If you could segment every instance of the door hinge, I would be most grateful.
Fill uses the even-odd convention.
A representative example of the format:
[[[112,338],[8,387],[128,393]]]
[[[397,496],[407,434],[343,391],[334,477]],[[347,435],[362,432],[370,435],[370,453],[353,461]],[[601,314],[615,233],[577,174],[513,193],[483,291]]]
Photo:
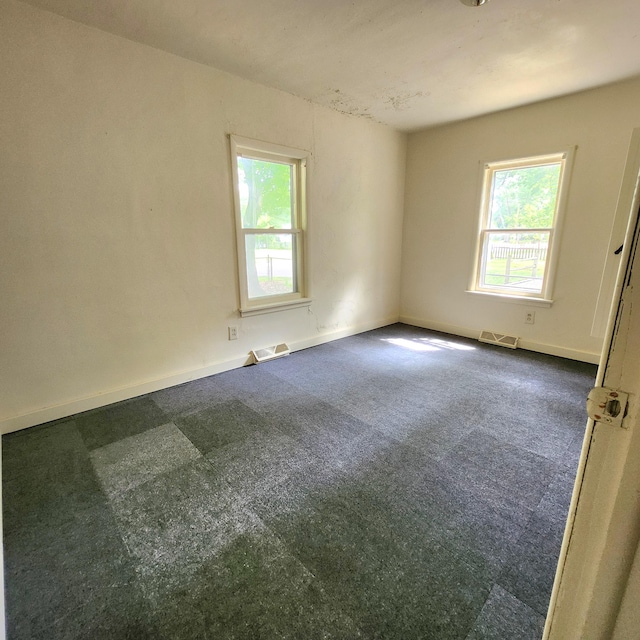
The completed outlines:
[[[615,426],[622,426],[622,421],[626,414],[629,394],[624,392],[603,387],[594,387],[589,393],[587,399],[587,412],[589,417],[595,421],[601,422]]]

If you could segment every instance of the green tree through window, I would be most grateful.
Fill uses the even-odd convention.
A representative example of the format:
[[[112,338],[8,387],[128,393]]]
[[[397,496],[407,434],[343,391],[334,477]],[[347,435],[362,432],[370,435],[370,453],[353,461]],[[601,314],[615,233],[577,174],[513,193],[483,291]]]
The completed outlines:
[[[297,151],[232,137],[232,147],[235,156],[234,183],[236,190],[236,218],[238,226],[238,253],[240,268],[241,311],[264,305],[272,306],[280,302],[291,304],[292,300],[303,299],[302,254],[305,161],[306,155]],[[237,143],[240,139],[249,143],[246,147]]]
[[[491,227],[499,229],[522,228],[547,228],[552,226],[556,207],[560,174],[560,163],[556,164],[499,171],[495,171],[491,201]]]
[[[562,183],[567,157],[566,153],[494,163],[485,166],[480,231],[473,289],[477,291],[549,299],[553,257],[552,250],[558,224],[562,191]]]

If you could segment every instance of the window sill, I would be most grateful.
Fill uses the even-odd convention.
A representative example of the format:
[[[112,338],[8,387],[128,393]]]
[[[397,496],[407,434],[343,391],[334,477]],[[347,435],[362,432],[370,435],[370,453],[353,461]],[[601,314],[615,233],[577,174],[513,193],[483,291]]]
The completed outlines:
[[[516,295],[472,290],[467,290],[467,292],[476,295],[495,299],[501,301],[540,307],[551,307],[554,301],[555,300]]]
[[[239,309],[241,317],[246,317],[287,310],[308,306],[312,303],[312,298],[302,298],[285,302],[279,302]]]

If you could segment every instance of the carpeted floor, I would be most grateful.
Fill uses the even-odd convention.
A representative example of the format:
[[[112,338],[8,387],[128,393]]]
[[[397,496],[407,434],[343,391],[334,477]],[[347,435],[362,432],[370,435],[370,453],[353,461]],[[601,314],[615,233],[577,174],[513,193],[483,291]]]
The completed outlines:
[[[243,368],[13,434],[3,438],[3,474],[7,620],[10,639],[154,639],[368,639],[411,640],[539,639],[541,635],[586,420],[584,402],[595,375],[595,366],[527,352],[509,350],[402,325],[393,325],[256,366]]]

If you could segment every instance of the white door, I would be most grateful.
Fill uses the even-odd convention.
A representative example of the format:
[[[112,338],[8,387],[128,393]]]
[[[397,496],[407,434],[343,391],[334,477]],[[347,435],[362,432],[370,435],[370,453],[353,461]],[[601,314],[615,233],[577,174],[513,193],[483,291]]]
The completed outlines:
[[[640,203],[638,180],[640,169],[640,150],[638,132],[634,132],[619,204],[631,212],[612,311],[596,385],[630,393],[628,411],[621,428],[589,420],[570,513],[544,635],[547,640],[638,640],[640,636],[640,426],[639,404],[640,392],[640,251],[638,244],[640,229],[638,210]]]

